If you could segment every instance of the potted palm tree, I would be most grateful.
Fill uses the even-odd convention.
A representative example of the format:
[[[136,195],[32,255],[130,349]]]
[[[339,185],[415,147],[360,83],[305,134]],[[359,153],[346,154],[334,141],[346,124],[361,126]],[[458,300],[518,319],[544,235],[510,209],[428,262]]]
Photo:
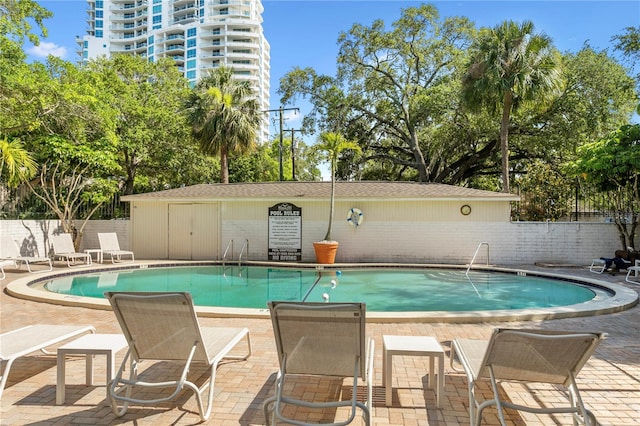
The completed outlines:
[[[356,142],[348,140],[341,134],[332,132],[325,132],[320,135],[319,142],[314,146],[314,150],[324,155],[324,159],[330,163],[331,183],[331,189],[328,227],[324,239],[313,243],[316,256],[316,262],[322,264],[330,264],[334,263],[336,254],[339,244],[337,241],[333,240],[331,235],[334,210],[335,186],[335,174],[338,158],[341,153],[346,150],[361,152],[359,145]]]

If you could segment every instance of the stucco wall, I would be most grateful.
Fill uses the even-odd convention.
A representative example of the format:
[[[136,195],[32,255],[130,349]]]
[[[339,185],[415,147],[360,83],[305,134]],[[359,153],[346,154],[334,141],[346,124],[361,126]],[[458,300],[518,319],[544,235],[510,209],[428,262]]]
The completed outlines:
[[[547,262],[586,265],[590,264],[592,258],[611,256],[615,250],[621,248],[616,227],[610,223],[595,223],[563,222],[559,223],[521,222],[514,223],[492,222],[441,222],[437,223],[397,222],[367,220],[357,229],[353,228],[342,218],[336,218],[334,225],[334,236],[340,243],[336,262],[379,262],[464,264],[469,262],[479,243],[488,242],[491,263],[505,265],[525,265],[537,262]],[[20,243],[23,254],[50,255],[48,236],[60,232],[59,223],[55,221],[34,221],[7,220],[0,222],[0,235],[12,237]],[[267,231],[263,223],[241,220],[228,220],[220,238],[224,247],[229,239],[235,239],[238,250],[245,238],[249,240],[249,260],[267,260]],[[85,229],[81,249],[98,247],[97,232],[118,232],[121,248],[130,249],[130,222],[126,220],[110,221],[90,221]],[[317,220],[305,220],[303,214],[303,262],[314,262],[313,237],[321,238],[326,229],[326,222]],[[476,261],[484,263],[487,250],[483,247]]]

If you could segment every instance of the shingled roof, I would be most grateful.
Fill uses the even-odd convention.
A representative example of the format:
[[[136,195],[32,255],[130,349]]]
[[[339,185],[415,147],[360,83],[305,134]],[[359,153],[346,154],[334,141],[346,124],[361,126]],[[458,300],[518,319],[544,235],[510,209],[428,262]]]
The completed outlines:
[[[164,200],[197,201],[252,199],[280,199],[284,198],[317,199],[325,199],[330,197],[331,191],[331,181],[315,181],[313,182],[272,182],[250,183],[214,184],[201,184],[155,192],[130,195],[121,197],[123,201],[155,201]],[[433,183],[374,181],[337,181],[335,195],[336,199],[452,199],[475,199],[516,201],[520,198],[515,195]]]

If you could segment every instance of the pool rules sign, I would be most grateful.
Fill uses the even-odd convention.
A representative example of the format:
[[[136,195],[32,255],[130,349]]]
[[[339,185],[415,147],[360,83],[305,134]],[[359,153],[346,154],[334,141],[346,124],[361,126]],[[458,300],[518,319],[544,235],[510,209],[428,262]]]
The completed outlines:
[[[268,260],[273,261],[301,261],[302,255],[301,251],[302,243],[301,221],[302,209],[290,203],[280,203],[268,208]]]

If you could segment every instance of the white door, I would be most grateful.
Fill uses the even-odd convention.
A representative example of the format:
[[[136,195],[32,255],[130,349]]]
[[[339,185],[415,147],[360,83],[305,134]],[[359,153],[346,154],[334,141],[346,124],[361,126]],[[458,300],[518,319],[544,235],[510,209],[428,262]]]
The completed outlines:
[[[169,259],[196,260],[218,259],[219,252],[217,204],[211,203],[209,204],[169,204],[169,210],[168,251]]]
[[[187,204],[169,204],[168,235],[168,255],[169,259],[174,259],[191,260],[192,252],[191,248],[192,242],[192,228],[191,205]]]
[[[196,204],[192,205],[192,219],[193,229],[192,242],[192,260],[211,260],[219,258],[219,244],[217,204],[209,203],[211,204]]]

